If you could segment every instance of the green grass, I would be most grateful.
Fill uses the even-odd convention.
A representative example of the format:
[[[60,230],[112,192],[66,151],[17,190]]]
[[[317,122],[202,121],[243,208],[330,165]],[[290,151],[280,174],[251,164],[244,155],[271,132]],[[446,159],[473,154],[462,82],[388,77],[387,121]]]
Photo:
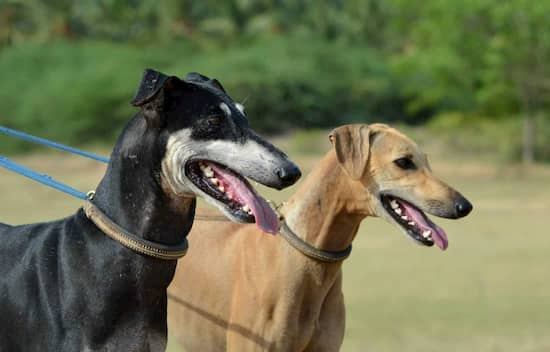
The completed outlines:
[[[451,157],[434,146],[426,145],[428,153],[435,156],[432,166],[436,173],[460,190],[475,204],[474,212],[462,221],[437,220],[447,231],[451,242],[447,252],[416,246],[393,227],[378,219],[366,219],[354,244],[354,252],[344,265],[344,287],[347,312],[347,327],[343,351],[550,351],[550,279],[550,240],[546,218],[550,211],[550,167],[538,166],[526,171],[513,166],[500,165],[463,157]],[[81,202],[0,169],[0,222],[21,223],[46,220],[67,215],[75,211]],[[20,162],[52,175],[84,191],[94,187],[104,171],[103,165],[82,159],[47,153],[15,158]],[[277,141],[280,145],[290,147],[289,153],[307,172],[314,164],[319,154],[300,154],[293,146],[302,144],[287,139]],[[267,197],[281,201],[295,189],[276,192],[262,188]],[[181,351],[171,340],[169,352]]]

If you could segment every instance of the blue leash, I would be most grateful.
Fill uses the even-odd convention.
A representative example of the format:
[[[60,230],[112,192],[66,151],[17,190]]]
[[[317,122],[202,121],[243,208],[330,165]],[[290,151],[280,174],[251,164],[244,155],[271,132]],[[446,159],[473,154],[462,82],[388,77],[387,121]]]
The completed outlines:
[[[46,139],[34,136],[21,132],[1,126],[0,127],[0,133],[2,133],[29,141],[46,146],[53,148],[58,149],[75,154],[106,163],[108,163],[109,159],[101,156],[90,153],[71,147],[60,144]]]
[[[45,174],[41,174],[35,171],[20,165],[9,160],[8,158],[0,156],[0,166],[1,166],[9,170],[53,188],[78,198],[85,200],[89,198],[87,194],[77,190],[58,181],[57,181],[50,176]]]
[[[53,179],[51,176],[45,174],[41,174],[33,170],[18,164],[0,155],[0,166],[14,172],[38,182],[78,198],[85,200],[90,199],[91,195],[84,193]],[[0,132],[39,144],[58,149],[75,154],[106,163],[108,163],[110,159],[67,146],[51,141],[1,126],[0,127]]]

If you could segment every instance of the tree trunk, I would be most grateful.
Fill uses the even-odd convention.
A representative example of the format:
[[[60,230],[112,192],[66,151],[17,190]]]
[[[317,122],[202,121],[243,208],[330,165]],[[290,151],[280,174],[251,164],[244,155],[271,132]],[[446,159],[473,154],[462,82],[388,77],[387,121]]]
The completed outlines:
[[[524,164],[528,165],[533,163],[535,158],[534,156],[535,150],[534,151],[535,137],[535,129],[536,131],[534,115],[530,112],[526,112],[523,121],[523,144],[522,159]]]

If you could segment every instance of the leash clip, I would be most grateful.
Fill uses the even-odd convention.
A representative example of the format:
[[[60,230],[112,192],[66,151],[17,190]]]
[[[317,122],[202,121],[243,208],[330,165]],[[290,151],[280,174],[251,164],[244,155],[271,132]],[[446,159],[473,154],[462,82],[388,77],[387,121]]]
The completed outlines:
[[[274,201],[270,200],[267,200],[267,202],[274,210],[278,217],[279,221],[281,221],[285,218],[284,217],[280,212],[280,208],[284,206],[286,202],[284,202],[284,201],[278,204]]]

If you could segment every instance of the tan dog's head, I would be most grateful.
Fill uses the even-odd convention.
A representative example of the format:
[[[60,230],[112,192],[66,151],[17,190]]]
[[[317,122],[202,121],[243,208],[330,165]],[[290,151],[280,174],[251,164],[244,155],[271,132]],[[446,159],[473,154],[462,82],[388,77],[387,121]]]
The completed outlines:
[[[333,130],[329,137],[334,146],[338,161],[352,181],[354,191],[362,201],[363,211],[370,215],[379,216],[396,225],[417,242],[427,246],[435,244],[444,251],[448,245],[446,233],[427,217],[424,212],[440,217],[455,219],[468,215],[472,209],[471,203],[458,192],[437,178],[432,173],[426,156],[411,139],[389,126],[381,124],[356,124],[343,126]]]

